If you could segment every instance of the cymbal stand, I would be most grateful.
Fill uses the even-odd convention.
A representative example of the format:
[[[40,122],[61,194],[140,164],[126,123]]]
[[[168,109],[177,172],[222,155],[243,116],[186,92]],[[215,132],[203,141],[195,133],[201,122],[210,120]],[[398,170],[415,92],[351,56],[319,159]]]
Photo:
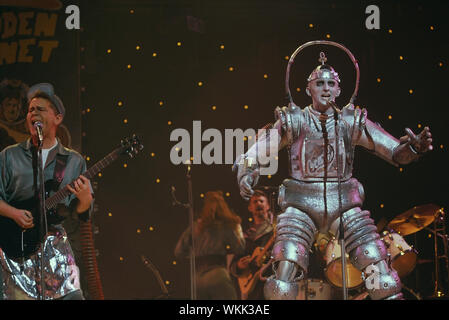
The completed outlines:
[[[446,232],[446,228],[445,213],[442,207],[433,223],[433,229],[425,228],[425,229],[433,234],[434,238],[434,265],[435,279],[434,292],[432,297],[437,298],[444,296],[448,294],[448,292],[444,292],[441,288],[442,287],[440,279],[440,268],[439,263],[440,259],[445,259],[446,275],[449,278],[449,263],[448,246],[449,238]],[[443,241],[443,255],[439,255],[438,240],[439,236]]]

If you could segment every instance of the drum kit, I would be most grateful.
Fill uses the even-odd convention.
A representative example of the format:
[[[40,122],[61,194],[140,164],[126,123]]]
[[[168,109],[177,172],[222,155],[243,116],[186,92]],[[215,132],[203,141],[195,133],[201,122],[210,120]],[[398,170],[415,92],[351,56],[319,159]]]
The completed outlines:
[[[445,229],[445,214],[442,208],[434,204],[428,204],[415,207],[397,216],[379,231],[381,238],[387,247],[391,267],[396,270],[403,283],[403,289],[409,293],[413,299],[424,299],[420,294],[405,286],[403,279],[410,275],[419,263],[434,262],[434,293],[430,298],[440,298],[448,295],[443,288],[441,274],[440,259],[445,260],[445,274],[447,278],[449,274],[448,243],[449,239]],[[320,234],[317,238],[315,247],[325,263],[324,274],[324,279],[309,278],[301,280],[299,284],[300,290],[296,300],[337,300],[342,299],[341,294],[342,283],[341,250],[337,239]],[[414,234],[426,229],[434,237],[433,249],[434,260],[418,260],[418,251],[402,237]],[[347,287],[349,291],[349,299],[354,300],[366,299],[368,295],[364,287],[364,282],[362,278],[362,272],[355,268],[350,262],[348,253],[346,256],[346,273]],[[438,239],[442,239],[442,245],[438,246]],[[439,252],[442,247],[443,253]],[[433,228],[429,227],[433,224]]]

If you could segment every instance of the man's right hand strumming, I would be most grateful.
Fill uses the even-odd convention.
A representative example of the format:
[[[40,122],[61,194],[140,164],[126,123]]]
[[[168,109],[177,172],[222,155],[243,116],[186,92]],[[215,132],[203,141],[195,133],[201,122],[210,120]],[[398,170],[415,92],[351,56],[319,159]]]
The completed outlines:
[[[28,229],[34,227],[33,218],[32,214],[29,211],[21,209],[17,209],[12,218],[20,227],[24,229]]]
[[[238,260],[237,264],[237,268],[242,271],[243,270],[245,270],[249,268],[249,264],[251,260],[251,256],[248,255],[248,256],[243,257]]]

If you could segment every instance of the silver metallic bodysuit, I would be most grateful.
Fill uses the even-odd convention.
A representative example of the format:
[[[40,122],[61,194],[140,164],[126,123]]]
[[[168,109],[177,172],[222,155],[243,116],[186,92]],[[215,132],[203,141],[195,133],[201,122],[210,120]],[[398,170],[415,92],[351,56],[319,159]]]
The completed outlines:
[[[267,280],[264,291],[266,299],[295,299],[298,290],[297,281],[307,273],[309,262],[309,252],[318,232],[332,234],[338,237],[339,213],[338,172],[340,172],[341,192],[341,203],[346,249],[352,264],[366,275],[373,269],[377,272],[377,282],[375,286],[365,283],[372,299],[402,299],[401,284],[396,272],[389,267],[387,251],[379,235],[369,212],[361,209],[364,199],[363,187],[352,175],[354,149],[356,145],[362,146],[380,157],[396,166],[416,160],[418,156],[405,139],[397,140],[379,126],[368,120],[366,110],[357,108],[352,105],[345,106],[338,115],[339,159],[340,170],[337,170],[335,123],[332,113],[327,119],[320,121],[320,114],[309,106],[303,109],[292,104],[288,107],[277,108],[275,112],[277,120],[275,125],[287,146],[289,153],[290,179],[285,179],[279,189],[279,202],[282,212],[277,218],[276,237],[272,252],[273,269],[275,274]],[[246,176],[253,174],[258,167],[257,163],[251,167],[239,164],[238,183]],[[247,156],[254,156],[249,149]],[[254,178],[253,187],[258,180]]]

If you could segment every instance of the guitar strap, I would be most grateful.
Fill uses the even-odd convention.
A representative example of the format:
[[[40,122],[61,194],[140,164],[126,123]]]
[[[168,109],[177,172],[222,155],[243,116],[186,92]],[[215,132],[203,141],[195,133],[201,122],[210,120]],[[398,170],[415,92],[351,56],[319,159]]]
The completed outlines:
[[[57,191],[64,177],[67,162],[68,158],[68,155],[64,155],[58,154],[56,156],[56,162],[54,170],[53,181],[53,185],[52,187],[53,191]]]

